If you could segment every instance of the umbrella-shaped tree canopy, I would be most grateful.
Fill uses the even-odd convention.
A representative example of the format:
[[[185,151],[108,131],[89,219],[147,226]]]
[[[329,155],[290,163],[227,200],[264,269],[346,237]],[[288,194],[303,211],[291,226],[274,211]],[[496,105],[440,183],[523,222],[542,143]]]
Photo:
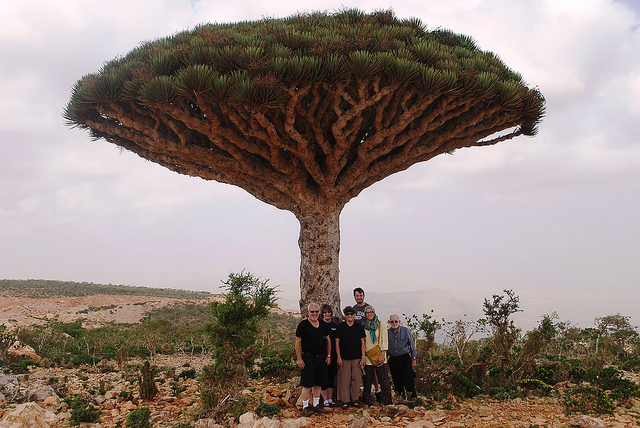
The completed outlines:
[[[107,62],[100,71],[78,80],[64,114],[68,124],[88,130],[94,139],[104,139],[177,172],[239,186],[266,203],[293,212],[301,223],[301,308],[305,314],[308,302],[330,303],[339,314],[340,303],[338,283],[339,214],[346,203],[370,185],[411,165],[460,148],[493,144],[521,135],[534,135],[544,112],[544,98],[538,90],[527,86],[520,75],[507,67],[494,53],[481,51],[470,37],[439,29],[428,31],[419,19],[400,19],[388,10],[368,14],[358,10],[343,10],[336,13],[307,13],[284,18],[226,24],[208,24],[139,46],[126,55]]]

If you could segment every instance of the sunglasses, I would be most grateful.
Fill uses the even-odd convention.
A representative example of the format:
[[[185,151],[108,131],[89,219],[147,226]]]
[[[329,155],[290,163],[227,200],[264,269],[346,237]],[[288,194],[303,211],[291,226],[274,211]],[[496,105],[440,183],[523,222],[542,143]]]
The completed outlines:
[[[318,313],[321,311],[316,311],[318,310],[314,311],[309,311],[309,313]]]
[[[356,314],[354,313],[345,313],[345,316],[353,316]]]
[[[392,323],[399,323],[399,321],[397,320],[392,320],[388,322]]]

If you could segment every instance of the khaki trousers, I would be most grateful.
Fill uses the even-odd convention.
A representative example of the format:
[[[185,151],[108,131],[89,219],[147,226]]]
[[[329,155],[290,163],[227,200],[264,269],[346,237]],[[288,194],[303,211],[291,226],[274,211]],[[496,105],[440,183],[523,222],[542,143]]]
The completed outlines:
[[[359,366],[360,360],[343,360],[343,366],[338,368],[338,383],[337,400],[344,402],[351,402],[359,400],[360,394],[360,388],[362,380],[361,368]]]

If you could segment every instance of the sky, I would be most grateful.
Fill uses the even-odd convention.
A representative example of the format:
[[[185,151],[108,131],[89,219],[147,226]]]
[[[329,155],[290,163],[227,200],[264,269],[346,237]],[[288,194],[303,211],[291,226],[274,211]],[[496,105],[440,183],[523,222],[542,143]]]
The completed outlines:
[[[620,313],[640,325],[640,2],[636,0],[419,0],[227,1],[137,0],[100,2],[92,0],[4,0],[0,12],[0,279],[43,279],[185,289],[219,292],[219,284],[232,272],[249,271],[279,287],[282,305],[296,308],[299,291],[298,222],[292,214],[260,202],[241,189],[172,172],[102,140],[92,141],[86,132],[66,127],[62,114],[75,81],[144,42],[167,36],[205,22],[230,22],[288,16],[301,11],[336,11],[348,6],[370,11],[390,8],[401,18],[419,17],[429,30],[444,28],[473,37],[481,49],[495,52],[532,87],[538,87],[547,100],[545,117],[536,137],[520,137],[489,147],[465,149],[421,163],[371,186],[346,205],[341,217],[340,286],[347,302],[355,286],[377,293],[438,289],[480,310],[484,298],[514,289],[529,323],[555,311],[561,320],[588,327],[596,317]]]

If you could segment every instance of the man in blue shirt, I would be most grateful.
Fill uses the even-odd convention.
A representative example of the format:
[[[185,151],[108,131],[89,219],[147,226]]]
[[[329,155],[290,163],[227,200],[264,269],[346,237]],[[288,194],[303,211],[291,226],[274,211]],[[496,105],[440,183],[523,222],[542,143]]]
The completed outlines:
[[[387,354],[389,367],[394,385],[394,389],[397,397],[405,395],[407,399],[415,397],[415,389],[414,380],[416,376],[415,371],[417,353],[411,331],[406,327],[400,325],[400,321],[398,315],[394,314],[389,317],[388,340],[388,349]]]

